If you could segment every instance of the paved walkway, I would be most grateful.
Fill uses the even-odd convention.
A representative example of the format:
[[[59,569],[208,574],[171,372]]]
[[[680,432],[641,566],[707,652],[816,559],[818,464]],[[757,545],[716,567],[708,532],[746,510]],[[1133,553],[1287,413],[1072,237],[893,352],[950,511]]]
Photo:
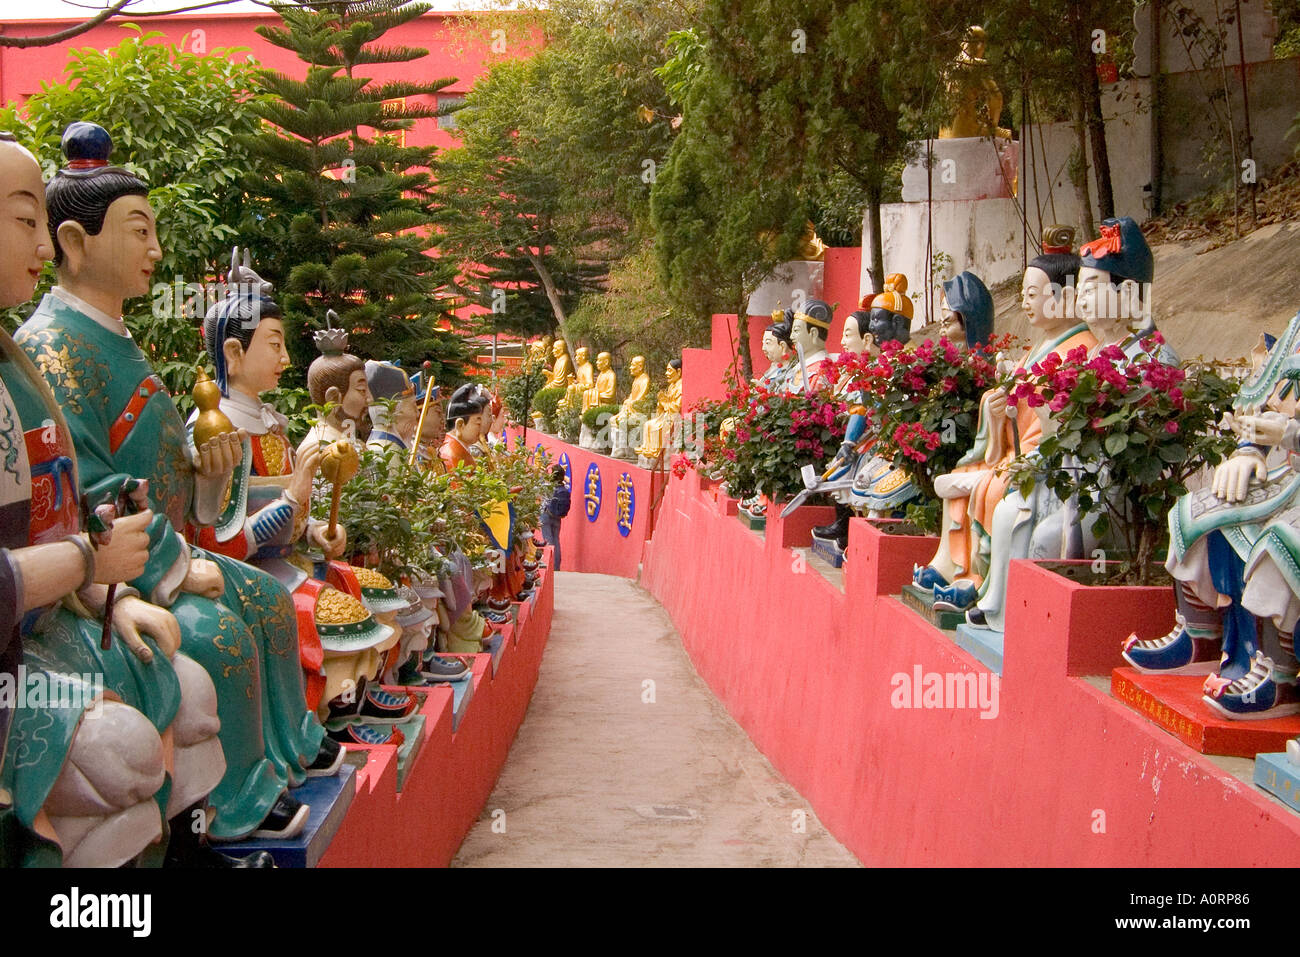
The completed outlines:
[[[828,834],[800,796],[773,769],[694,672],[668,616],[648,594],[632,582],[611,576],[562,572],[557,575],[553,626],[534,696],[495,791],[452,866],[857,866],[854,857]]]

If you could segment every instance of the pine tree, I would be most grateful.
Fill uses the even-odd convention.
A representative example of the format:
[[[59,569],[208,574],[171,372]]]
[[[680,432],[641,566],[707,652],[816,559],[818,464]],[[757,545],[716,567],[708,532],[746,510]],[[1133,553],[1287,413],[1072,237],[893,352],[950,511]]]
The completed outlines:
[[[276,5],[284,26],[257,27],[265,39],[298,55],[309,67],[302,81],[272,70],[261,70],[263,84],[275,97],[257,108],[272,129],[247,139],[250,152],[279,169],[279,176],[249,180],[251,221],[244,225],[263,276],[275,283],[288,328],[295,375],[300,379],[315,354],[310,332],[323,326],[327,310],[335,309],[352,335],[352,351],[364,357],[397,361],[413,371],[426,358],[434,361],[434,375],[447,382],[457,377],[468,355],[461,338],[440,328],[457,304],[447,293],[456,271],[454,263],[429,254],[435,243],[431,172],[437,148],[403,145],[403,135],[416,121],[444,115],[448,110],[411,99],[434,96],[455,80],[375,82],[359,73],[367,65],[412,62],[427,55],[427,49],[378,44],[385,33],[426,13],[431,6],[402,0]]]

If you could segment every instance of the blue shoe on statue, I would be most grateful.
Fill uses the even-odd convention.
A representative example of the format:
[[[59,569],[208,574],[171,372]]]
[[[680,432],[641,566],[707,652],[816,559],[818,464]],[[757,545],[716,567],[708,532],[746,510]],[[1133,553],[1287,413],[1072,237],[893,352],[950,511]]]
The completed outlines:
[[[978,589],[970,582],[957,581],[950,585],[942,586],[936,585],[933,589],[933,609],[940,611],[964,611],[975,603],[978,597]]]
[[[1145,673],[1189,675],[1215,673],[1219,662],[1221,638],[1196,638],[1187,631],[1185,618],[1177,613],[1175,627],[1165,636],[1155,639],[1141,640],[1133,633],[1123,642],[1122,657],[1138,671]]]
[[[1300,696],[1293,681],[1279,680],[1273,661],[1259,651],[1253,662],[1251,671],[1245,676],[1230,682],[1211,676],[1206,682],[1203,702],[1224,717],[1236,720],[1262,720],[1300,713]]]
[[[922,588],[932,588],[936,586],[948,586],[948,581],[936,569],[931,566],[914,565],[912,584]]]

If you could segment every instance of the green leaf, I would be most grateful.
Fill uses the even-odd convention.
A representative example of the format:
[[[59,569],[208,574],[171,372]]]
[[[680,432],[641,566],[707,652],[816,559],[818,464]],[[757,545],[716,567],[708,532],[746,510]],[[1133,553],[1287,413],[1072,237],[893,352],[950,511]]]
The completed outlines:
[[[1118,455],[1128,446],[1129,440],[1127,435],[1120,432],[1108,434],[1104,442],[1104,446],[1107,453],[1112,456]]]

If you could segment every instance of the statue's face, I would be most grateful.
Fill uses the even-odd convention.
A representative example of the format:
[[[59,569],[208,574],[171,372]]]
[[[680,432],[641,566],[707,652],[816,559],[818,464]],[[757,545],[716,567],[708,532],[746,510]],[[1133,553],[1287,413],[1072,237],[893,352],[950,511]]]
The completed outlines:
[[[1113,341],[1127,329],[1131,320],[1140,318],[1141,307],[1137,297],[1137,284],[1130,281],[1112,282],[1112,275],[1107,271],[1085,266],[1080,269],[1076,302],[1077,315],[1087,323],[1091,332],[1101,341]]]
[[[1040,329],[1056,327],[1069,317],[1067,313],[1069,306],[1068,299],[1064,294],[1059,298],[1053,295],[1052,284],[1048,274],[1037,267],[1030,267],[1026,270],[1022,284],[1022,308],[1031,326]]]
[[[407,396],[399,399],[395,405],[391,421],[395,434],[409,444],[414,441],[419,415],[417,404],[414,396]]]
[[[824,349],[824,340],[812,331],[812,327],[802,319],[796,318],[792,325],[792,341],[797,345],[802,346],[805,354],[810,354]]]
[[[12,143],[2,143],[0,147],[0,206],[0,309],[18,305],[31,299],[43,265],[54,255],[44,200],[44,187],[39,166],[29,153]]]
[[[640,356],[635,356],[629,366],[629,370],[633,376],[638,376],[644,373],[645,369],[645,363],[644,358]]]
[[[788,354],[788,347],[770,331],[765,331],[762,340],[762,350],[765,357],[772,362],[782,361]]]
[[[955,344],[964,345],[966,340],[963,320],[960,314],[953,311],[948,304],[945,297],[941,296],[941,335]]]
[[[162,256],[157,236],[153,210],[145,197],[132,195],[118,198],[108,208],[101,231],[94,236],[86,235],[84,239],[84,256],[71,254],[65,264],[74,268],[78,282],[97,288],[123,300],[147,295],[151,290],[153,269]],[[71,259],[80,259],[80,263],[72,264]]]
[[[566,348],[564,340],[557,340],[552,349],[553,356],[558,359],[560,357],[565,354]]]
[[[680,370],[671,365],[667,365],[665,372],[665,375],[668,382],[675,382],[680,376]]]
[[[841,347],[846,353],[861,354],[866,352],[870,349],[871,345],[866,339],[859,327],[858,320],[851,317],[845,321],[841,339]]]
[[[588,360],[588,350],[584,347],[579,347],[575,353],[575,360],[578,365],[586,364]]]
[[[345,418],[358,421],[366,414],[368,407],[373,401],[368,386],[364,369],[352,371],[349,377],[349,387],[340,404],[342,413]]]
[[[483,413],[476,413],[467,419],[457,419],[457,435],[460,440],[467,445],[477,442],[483,436]]]
[[[279,317],[262,317],[246,350],[239,347],[233,358],[228,351],[227,381],[230,387],[253,397],[276,388],[283,372],[290,364],[282,322]]]
[[[597,358],[597,366],[600,371],[607,371],[610,369],[611,361],[609,354],[602,353]]]

